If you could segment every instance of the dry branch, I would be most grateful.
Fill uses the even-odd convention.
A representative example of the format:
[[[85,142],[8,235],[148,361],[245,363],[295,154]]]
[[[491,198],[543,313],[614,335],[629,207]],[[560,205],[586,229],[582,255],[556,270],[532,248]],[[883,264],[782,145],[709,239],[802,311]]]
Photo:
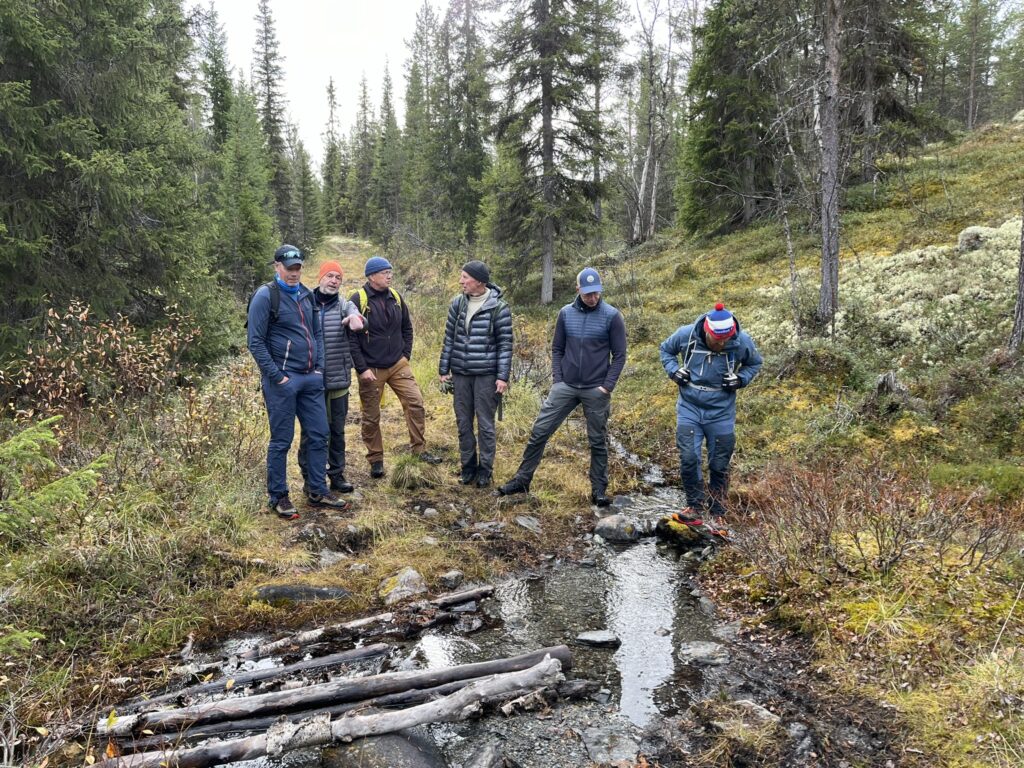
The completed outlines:
[[[160,704],[171,702],[183,697],[215,692],[226,692],[232,688],[237,689],[251,683],[289,676],[297,673],[321,670],[347,663],[386,654],[393,648],[389,644],[378,643],[330,655],[307,660],[290,665],[257,670],[226,677],[216,681],[196,685],[148,698],[135,699],[125,704],[125,711],[130,712],[137,709],[150,710]]]
[[[560,661],[546,655],[541,661],[523,670],[497,675],[478,681],[455,693],[437,700],[399,711],[340,718],[332,722],[328,713],[317,714],[296,724],[283,717],[265,734],[178,751],[148,752],[107,760],[97,764],[97,768],[206,768],[213,765],[253,759],[267,755],[275,756],[295,749],[348,741],[365,736],[379,735],[434,722],[454,722],[466,719],[479,711],[487,701],[504,697],[510,692],[553,685],[562,679]]]
[[[263,644],[238,655],[242,659],[257,659],[272,655],[286,649],[310,644],[323,639],[354,632],[376,624],[392,622],[398,614],[394,611],[325,627],[320,627]],[[419,606],[427,606],[435,608],[444,608],[469,602],[489,596],[493,593],[493,586],[486,586],[443,595],[428,601],[410,606],[412,610]]]

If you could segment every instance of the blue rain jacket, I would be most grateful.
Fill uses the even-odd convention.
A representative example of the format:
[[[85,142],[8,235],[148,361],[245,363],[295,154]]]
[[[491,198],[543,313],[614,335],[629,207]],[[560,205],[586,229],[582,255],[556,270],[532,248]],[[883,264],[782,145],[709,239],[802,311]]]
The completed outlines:
[[[677,418],[699,424],[706,424],[723,421],[736,422],[736,393],[722,390],[721,386],[726,373],[732,371],[738,375],[741,388],[747,386],[760,370],[763,360],[750,336],[737,325],[737,334],[727,342],[722,352],[714,353],[706,346],[704,324],[706,315],[702,315],[693,324],[682,326],[660,345],[660,357],[666,373],[671,377],[685,363],[691,374],[691,386],[680,387],[677,403]]]

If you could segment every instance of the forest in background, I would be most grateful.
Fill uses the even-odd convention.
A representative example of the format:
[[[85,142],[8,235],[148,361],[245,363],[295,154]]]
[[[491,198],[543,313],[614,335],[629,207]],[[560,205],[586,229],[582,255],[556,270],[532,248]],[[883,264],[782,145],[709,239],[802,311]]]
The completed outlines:
[[[920,153],[931,142],[1016,113],[1024,104],[1024,10],[1021,3],[989,0],[785,0],[771,3],[754,0],[539,0],[423,2],[399,85],[387,74],[374,105],[364,78],[354,125],[338,125],[334,82],[323,84],[331,116],[323,129],[322,167],[315,168],[289,114],[282,82],[285,66],[268,0],[253,2],[259,30],[251,62],[229,62],[224,30],[213,7],[186,13],[180,0],[89,0],[61,3],[10,0],[0,8],[0,351],[6,361],[6,402],[10,403],[32,339],[40,339],[73,303],[92,318],[121,322],[123,333],[144,336],[175,312],[201,332],[170,354],[208,363],[236,343],[238,327],[225,321],[224,301],[244,298],[265,277],[268,255],[281,240],[313,252],[326,233],[353,233],[391,249],[466,250],[491,261],[498,277],[520,301],[552,301],[555,272],[585,260],[624,257],[660,232],[678,227],[686,237],[723,233],[771,216],[794,228],[824,232],[823,259],[838,263],[838,207],[870,206],[884,174],[876,159]],[[834,281],[811,319],[820,326],[835,312]],[[400,91],[405,104],[402,125],[395,110]]]

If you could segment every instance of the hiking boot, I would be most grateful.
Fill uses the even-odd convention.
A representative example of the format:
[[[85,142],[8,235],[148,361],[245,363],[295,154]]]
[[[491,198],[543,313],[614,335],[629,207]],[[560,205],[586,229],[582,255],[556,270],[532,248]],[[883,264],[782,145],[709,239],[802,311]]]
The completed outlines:
[[[426,451],[424,451],[416,455],[419,460],[432,465],[440,464],[443,460],[439,457]]]
[[[467,467],[462,467],[460,474],[459,481],[461,485],[471,485],[477,480],[477,469],[474,467],[471,468]]]
[[[515,477],[497,488],[495,492],[497,496],[505,496],[522,493],[527,493],[529,490],[529,486],[521,480]]]
[[[330,479],[330,489],[339,493],[350,493],[354,491],[354,485],[346,480],[343,475],[338,475]]]
[[[307,495],[307,499],[311,505],[330,508],[343,512],[347,512],[351,507],[350,503],[340,498],[333,492],[329,490],[326,494],[318,494],[312,493]]]
[[[299,518],[300,516],[288,495],[284,495],[270,504],[271,508],[281,519],[288,520],[294,520]]]
[[[376,461],[371,463],[370,476],[375,479],[379,479],[385,476],[384,461]]]
[[[486,488],[492,484],[492,473],[486,470],[482,470],[477,473],[475,480],[475,484],[477,488]]]
[[[609,507],[612,503],[612,498],[606,495],[605,492],[593,492],[591,495],[591,502],[598,507]]]

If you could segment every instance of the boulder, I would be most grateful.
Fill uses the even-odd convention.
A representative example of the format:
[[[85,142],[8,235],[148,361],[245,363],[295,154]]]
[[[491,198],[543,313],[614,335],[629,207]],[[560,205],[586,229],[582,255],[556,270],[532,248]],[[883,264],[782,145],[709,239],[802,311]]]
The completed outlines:
[[[617,543],[630,543],[639,539],[640,534],[634,521],[624,515],[616,514],[600,519],[595,526],[594,534],[600,536],[606,541]]]
[[[378,591],[379,596],[383,599],[386,605],[392,605],[396,603],[427,592],[427,586],[422,576],[414,568],[406,567],[391,577],[381,582]]]
[[[959,233],[957,249],[962,253],[977,250],[983,246],[992,234],[992,230],[988,228],[977,226],[972,226],[966,228]]]
[[[616,765],[623,764],[634,765],[639,749],[639,743],[620,727],[613,725],[602,725],[588,728],[579,734],[586,748],[591,761],[599,765],[611,764]]]
[[[621,645],[621,640],[613,633],[607,630],[596,630],[579,633],[575,639],[582,644],[598,647],[617,647]]]
[[[286,602],[311,602],[327,600],[340,600],[350,598],[351,594],[348,590],[338,587],[320,587],[298,584],[300,585],[265,585],[256,590],[256,599],[269,603]]]
[[[438,576],[438,583],[443,589],[450,590],[455,590],[462,584],[465,578],[463,572],[456,570],[451,570]]]
[[[348,744],[329,747],[323,750],[320,764],[324,768],[446,768],[447,764],[443,756],[425,729],[416,728],[381,736],[356,739]]]

